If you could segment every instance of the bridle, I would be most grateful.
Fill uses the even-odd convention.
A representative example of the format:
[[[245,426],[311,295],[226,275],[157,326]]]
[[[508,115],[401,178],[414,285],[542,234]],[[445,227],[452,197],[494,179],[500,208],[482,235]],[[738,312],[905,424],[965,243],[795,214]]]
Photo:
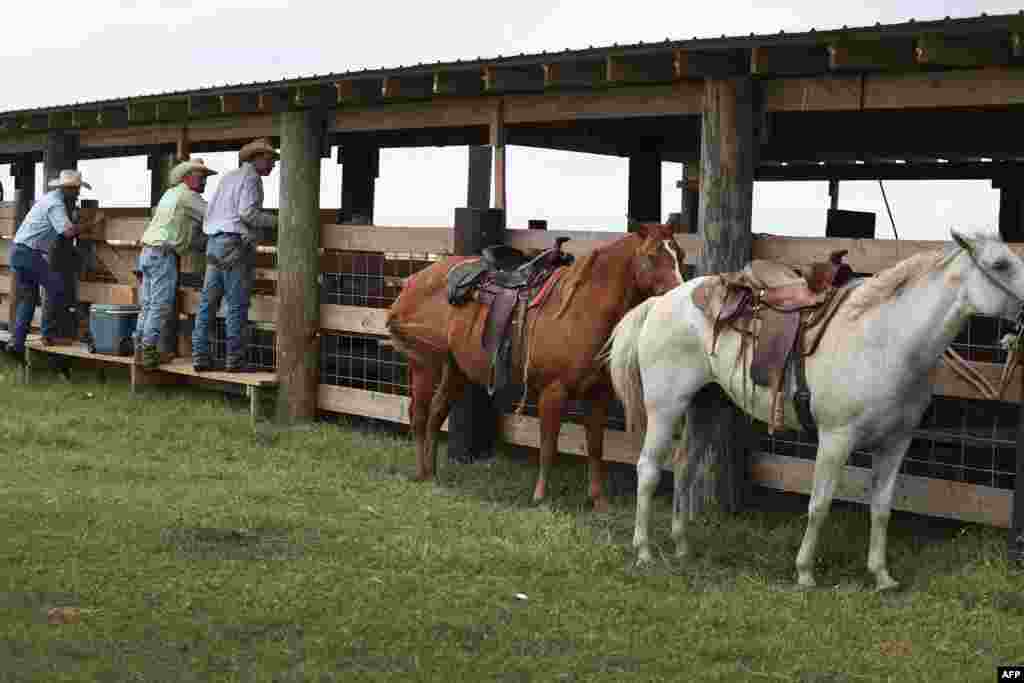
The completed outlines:
[[[1010,299],[1018,301],[1018,311],[1015,322],[1017,329],[1017,334],[1020,334],[1024,325],[1024,299],[1010,290],[1007,286],[995,277],[985,268],[979,263],[973,249],[969,248],[965,248],[965,250],[978,270],[994,285],[1006,294]]]

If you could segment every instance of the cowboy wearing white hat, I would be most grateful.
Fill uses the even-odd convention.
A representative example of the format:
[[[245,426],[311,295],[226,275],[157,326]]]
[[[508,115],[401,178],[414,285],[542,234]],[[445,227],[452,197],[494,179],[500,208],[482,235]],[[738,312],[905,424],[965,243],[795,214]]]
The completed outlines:
[[[276,242],[277,215],[262,211],[263,189],[261,178],[270,174],[280,156],[267,139],[260,138],[247,144],[239,152],[240,167],[223,176],[210,202],[203,231],[209,236],[206,252],[208,264],[193,332],[193,367],[198,372],[212,369],[208,339],[209,325],[223,295],[226,300],[226,371],[240,371],[245,369],[245,347],[243,336],[247,322],[256,241]]]
[[[65,297],[63,278],[51,270],[49,263],[49,250],[58,237],[71,238],[103,221],[102,215],[97,215],[93,221],[81,225],[71,219],[81,186],[91,190],[91,185],[84,181],[80,172],[74,169],[60,170],[59,176],[48,183],[51,190],[35,203],[17,230],[10,256],[10,267],[14,271],[17,288],[16,318],[13,337],[7,348],[8,353],[24,363],[24,342],[39,299],[39,287],[44,286],[52,310],[61,310]],[[55,331],[52,316],[44,315],[42,323],[44,342],[51,343]]]
[[[162,196],[142,237],[143,249],[139,259],[142,281],[140,292],[141,310],[135,333],[136,359],[146,369],[156,369],[161,362],[170,360],[159,353],[157,345],[161,333],[174,313],[179,273],[179,258],[195,247],[195,242],[202,242],[201,228],[207,209],[207,203],[201,195],[205,190],[207,178],[218,172],[206,166],[202,159],[196,158],[181,162],[172,169],[169,176],[170,187]]]

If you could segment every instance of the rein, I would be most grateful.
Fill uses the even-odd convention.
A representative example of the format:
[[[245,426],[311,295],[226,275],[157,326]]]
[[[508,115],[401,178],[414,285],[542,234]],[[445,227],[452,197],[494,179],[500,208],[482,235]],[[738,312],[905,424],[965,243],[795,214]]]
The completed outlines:
[[[1009,381],[1024,355],[1024,305],[1024,301],[980,265],[972,249],[964,248],[974,264],[990,282],[1012,299],[1020,302],[1015,323],[1015,332],[1003,338],[1003,345],[1007,352],[998,387],[993,386],[991,382],[976,369],[971,366],[951,347],[944,352],[944,359],[953,371],[977,390],[984,397],[989,400],[1001,400]]]

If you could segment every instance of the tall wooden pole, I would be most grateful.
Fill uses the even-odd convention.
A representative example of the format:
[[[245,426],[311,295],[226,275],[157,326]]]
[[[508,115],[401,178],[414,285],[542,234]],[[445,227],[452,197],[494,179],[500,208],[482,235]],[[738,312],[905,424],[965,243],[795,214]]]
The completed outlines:
[[[660,154],[654,148],[646,151],[631,153],[628,159],[628,177],[627,218],[630,225],[634,222],[661,222],[661,195],[662,163]]]
[[[157,148],[149,153],[147,163],[151,173],[150,204],[151,208],[155,208],[168,188],[170,173],[176,163],[176,158],[174,153]],[[174,304],[172,312],[165,321],[159,335],[159,352],[164,353],[177,353],[178,347],[178,302],[179,296],[176,290]],[[183,272],[182,263],[179,262],[179,274]]]
[[[751,259],[752,239],[751,224],[754,170],[756,161],[755,112],[755,85],[750,78],[706,80],[702,128],[702,148],[699,217],[700,233],[704,240],[704,248],[697,264],[698,275],[741,270]],[[686,416],[688,457],[699,459],[698,476],[689,495],[691,513],[698,513],[714,508],[725,511],[735,511],[741,506],[746,467],[746,454],[751,434],[748,419],[736,409],[717,385],[710,385],[698,394]]]
[[[283,112],[280,120],[281,150],[280,202],[277,253],[278,268],[276,336],[279,390],[277,405],[278,420],[287,423],[310,422],[316,418],[320,362],[320,301],[319,274],[320,223],[319,215],[320,162],[323,146],[322,112],[308,110]]]
[[[14,229],[15,233],[34,203],[36,159],[30,155],[23,155],[16,163],[12,164],[11,173],[14,178],[14,188],[15,218]],[[16,317],[17,295],[17,279],[11,275],[8,310],[9,329],[13,332]]]
[[[499,101],[493,113],[489,131],[490,143],[494,150],[494,208],[506,211],[506,158],[504,112],[503,102]]]
[[[72,315],[70,311],[78,309],[79,271],[72,268],[64,268],[64,264],[76,254],[73,245],[62,237],[57,237],[51,256],[51,268],[60,270],[64,285],[64,309],[55,311],[48,297],[44,303],[42,316],[54,320],[55,336],[77,338],[77,315]],[[44,154],[44,193],[50,190],[48,183],[52,180],[57,179],[61,170],[68,169],[77,169],[79,150],[79,138],[77,134],[59,130],[48,133]]]

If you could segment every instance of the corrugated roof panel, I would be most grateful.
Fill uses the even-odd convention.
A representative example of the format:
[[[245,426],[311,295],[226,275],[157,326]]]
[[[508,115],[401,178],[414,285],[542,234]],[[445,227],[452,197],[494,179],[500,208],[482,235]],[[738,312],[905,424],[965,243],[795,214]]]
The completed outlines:
[[[56,112],[69,109],[127,104],[132,101],[205,94],[229,94],[261,87],[279,88],[352,78],[416,75],[429,71],[452,68],[467,69],[491,65],[501,66],[534,63],[550,55],[558,55],[560,59],[572,58],[581,59],[605,56],[614,50],[617,54],[669,48],[710,50],[733,49],[818,41],[823,34],[840,34],[867,31],[884,31],[894,37],[901,34],[912,35],[934,28],[965,33],[988,30],[1009,29],[1011,20],[1019,20],[1024,14],[1023,9],[1016,14],[990,15],[983,13],[977,16],[953,19],[949,17],[919,22],[912,18],[904,22],[884,25],[877,23],[872,26],[849,27],[844,24],[840,28],[828,29],[811,28],[807,31],[798,33],[755,34],[751,33],[747,36],[694,37],[688,40],[674,40],[667,38],[661,43],[640,42],[621,46],[616,43],[603,47],[590,46],[584,49],[565,48],[562,52],[523,53],[512,57],[503,57],[499,54],[491,58],[478,57],[465,61],[460,58],[406,67],[362,69],[358,71],[332,72],[321,75],[297,76],[279,80],[255,81],[108,99],[0,112],[1,116]]]

